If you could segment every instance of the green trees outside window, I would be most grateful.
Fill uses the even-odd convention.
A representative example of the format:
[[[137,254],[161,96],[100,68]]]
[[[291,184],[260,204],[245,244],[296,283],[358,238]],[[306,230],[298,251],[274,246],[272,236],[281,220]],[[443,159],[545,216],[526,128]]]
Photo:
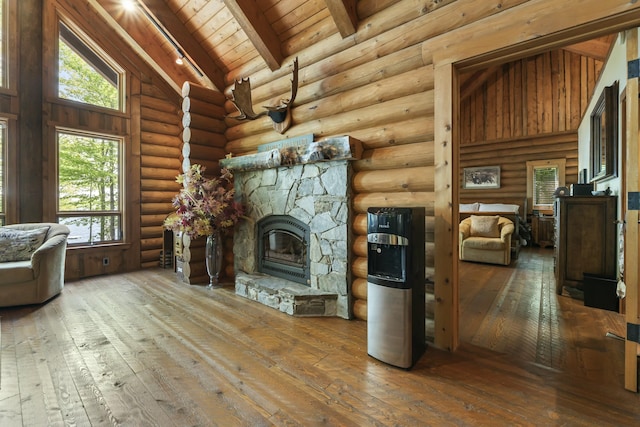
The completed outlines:
[[[5,177],[6,177],[5,172],[5,153],[7,130],[7,122],[3,120],[0,120],[0,225],[4,225],[6,222],[5,190],[6,186]]]
[[[70,244],[92,244],[104,242],[121,240],[121,216],[120,151],[121,141],[102,137],[63,132],[58,131],[58,219],[61,224],[68,225],[72,230],[69,240]]]
[[[58,195],[57,220],[71,229],[69,244],[97,244],[123,240],[122,208],[123,138],[73,129],[57,129],[57,167]],[[93,48],[94,44],[74,32],[65,23],[59,22],[58,62],[58,97],[104,108],[121,110],[120,86],[122,81],[122,75],[108,58]]]
[[[72,100],[106,108],[120,110],[120,90],[121,74],[64,24],[60,22],[59,29],[58,58],[58,94],[60,98]]]

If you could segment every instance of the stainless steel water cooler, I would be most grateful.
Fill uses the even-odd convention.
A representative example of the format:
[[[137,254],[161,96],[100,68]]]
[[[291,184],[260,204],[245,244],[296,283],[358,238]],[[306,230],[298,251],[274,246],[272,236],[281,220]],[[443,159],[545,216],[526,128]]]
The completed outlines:
[[[425,351],[425,213],[424,208],[368,208],[368,283],[367,306],[367,350],[369,355],[393,366],[410,369]]]

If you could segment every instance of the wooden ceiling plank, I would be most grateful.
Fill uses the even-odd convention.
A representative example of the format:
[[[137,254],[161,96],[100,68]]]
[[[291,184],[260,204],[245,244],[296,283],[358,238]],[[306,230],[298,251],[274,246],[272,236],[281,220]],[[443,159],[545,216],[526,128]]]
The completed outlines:
[[[191,34],[185,26],[171,10],[163,0],[140,0],[158,20],[185,51],[184,54],[188,55],[215,87],[218,91],[224,91],[224,73]]]
[[[228,38],[240,33],[241,28],[227,9],[222,9],[219,14],[214,15],[194,34],[197,40],[204,44],[209,40],[213,45],[223,42]],[[246,35],[242,37],[246,40]]]
[[[223,58],[224,60],[221,65],[225,71],[225,73],[229,73],[229,65],[239,59],[239,57],[249,52],[252,57],[261,57],[251,42],[238,27],[238,30],[225,39],[218,42],[214,39],[209,39],[205,42],[203,42],[203,46],[212,57],[217,58]],[[264,60],[261,60],[263,68],[264,66]],[[234,19],[233,22],[237,25],[236,21]]]
[[[279,16],[270,21],[274,30],[279,37],[281,41],[286,40],[285,32],[294,33],[296,28],[305,28],[322,19],[322,16],[330,16],[329,10],[326,7],[325,0],[309,0],[297,7],[293,11]],[[335,23],[331,22],[336,30]],[[266,15],[268,19],[270,15]]]
[[[188,30],[189,30],[197,39],[201,32],[207,31],[206,26],[210,25],[211,21],[216,22],[218,14],[225,10],[223,2],[208,2],[201,10],[197,11],[186,8],[181,8],[176,15],[184,22]]]
[[[265,62],[272,71],[278,69],[283,60],[283,56],[281,52],[279,38],[254,0],[223,0],[225,4]]]
[[[272,26],[278,20],[290,15],[300,8],[305,6],[310,0],[283,0],[271,5],[267,7],[263,7],[264,14],[268,21]],[[323,2],[325,0],[312,0],[315,1],[319,1]]]
[[[212,42],[208,44],[210,49],[214,51],[219,57],[227,59],[225,55],[226,54],[235,47],[247,41],[252,45],[252,42],[243,34],[235,20],[232,20],[219,29],[220,30],[211,37],[205,40],[211,40]]]
[[[345,38],[355,33],[357,29],[358,23],[356,4],[356,0],[325,0],[326,5],[330,12],[342,37]]]
[[[600,61],[605,62],[611,49],[612,45],[615,40],[615,34],[606,36],[578,43],[565,47],[564,50],[584,56],[593,58]]]
[[[130,22],[128,28],[124,28],[117,18],[121,18],[122,14],[120,10],[116,10],[111,2],[102,2],[98,0],[88,0],[87,3],[96,13],[103,20],[104,20],[114,33],[121,38],[132,51],[136,55],[156,73],[177,93],[181,93],[181,85],[178,81],[185,78],[186,74],[180,74],[174,67],[169,67],[157,59],[161,58],[166,61],[166,55],[157,43],[149,43],[149,46],[143,46],[133,34],[137,33],[133,29],[140,26],[134,22]],[[139,39],[149,41],[148,34]]]
[[[285,57],[292,56],[299,52],[304,50],[328,37],[338,33],[333,20],[328,12],[325,8],[326,13],[318,14],[320,19],[311,25],[306,25],[303,27],[292,29],[292,32],[283,33],[281,36],[283,40],[282,45],[282,50]]]

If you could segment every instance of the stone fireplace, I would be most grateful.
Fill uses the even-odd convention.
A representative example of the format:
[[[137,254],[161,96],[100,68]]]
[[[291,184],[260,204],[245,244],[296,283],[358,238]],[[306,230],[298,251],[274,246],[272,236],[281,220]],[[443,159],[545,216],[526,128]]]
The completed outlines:
[[[235,191],[245,205],[247,219],[238,223],[234,236],[234,260],[236,293],[292,315],[303,316],[337,316],[350,319],[350,259],[352,214],[351,209],[351,161],[343,159],[246,171],[234,170]]]

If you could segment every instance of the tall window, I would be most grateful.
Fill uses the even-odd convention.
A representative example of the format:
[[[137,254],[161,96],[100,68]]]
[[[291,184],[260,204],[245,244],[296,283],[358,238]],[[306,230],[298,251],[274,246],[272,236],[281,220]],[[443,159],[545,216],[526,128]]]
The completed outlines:
[[[527,193],[528,203],[531,209],[546,212],[552,211],[555,198],[554,193],[559,186],[564,186],[565,182],[565,159],[556,159],[552,160],[531,161],[527,162]]]
[[[4,120],[0,120],[0,225],[5,225],[6,221],[6,182],[5,163],[6,154],[7,126],[7,122]]]
[[[114,62],[96,48],[91,46],[87,42],[68,27],[60,21],[59,26],[58,61],[58,97],[81,102],[101,107],[118,110],[122,110],[122,102],[121,89],[123,72],[116,66]]]
[[[122,240],[122,191],[121,186],[123,141],[117,138],[79,133],[66,130],[57,132],[58,164],[58,222],[67,225],[71,230],[69,244],[95,244]]]
[[[7,65],[8,61],[7,54],[8,27],[7,22],[7,18],[8,14],[6,10],[7,6],[7,0],[0,0],[0,87],[7,87]]]

